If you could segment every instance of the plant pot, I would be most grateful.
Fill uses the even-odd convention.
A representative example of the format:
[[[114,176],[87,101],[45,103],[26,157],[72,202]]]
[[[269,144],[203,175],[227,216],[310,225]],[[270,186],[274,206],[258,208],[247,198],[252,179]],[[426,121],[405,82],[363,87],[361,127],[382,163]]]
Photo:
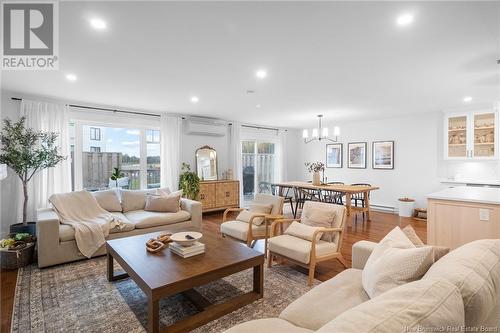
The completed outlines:
[[[320,172],[314,172],[313,175],[313,179],[312,184],[316,186],[317,186],[321,185],[320,174]]]
[[[26,266],[32,263],[35,246],[35,243],[29,243],[25,248],[18,250],[4,250],[0,251],[0,256],[1,268],[10,270],[15,269]]]
[[[10,225],[10,234],[17,233],[28,233],[34,236],[36,236],[36,222],[28,222],[26,226],[25,227],[22,223],[18,223]]]

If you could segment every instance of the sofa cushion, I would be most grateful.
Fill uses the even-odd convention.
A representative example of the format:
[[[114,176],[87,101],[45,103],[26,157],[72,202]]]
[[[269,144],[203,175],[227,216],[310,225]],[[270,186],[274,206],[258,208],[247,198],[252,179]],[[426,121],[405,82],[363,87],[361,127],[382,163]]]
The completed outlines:
[[[106,190],[91,192],[97,201],[99,205],[105,210],[111,212],[121,212],[122,208],[120,202],[118,191],[115,189]]]
[[[483,324],[484,320],[488,317],[498,301],[497,297],[500,293],[500,240],[479,240],[464,245],[450,252],[434,264],[425,275],[422,279],[430,279],[443,278],[457,286],[460,290],[465,308],[465,324],[472,327]]]
[[[464,325],[464,310],[461,296],[456,286],[444,280],[439,279],[435,280],[421,280],[406,284],[390,290],[341,314],[333,320],[318,330],[317,333],[329,333],[336,332],[349,333],[372,332],[433,332],[442,327],[446,332],[447,327],[458,329]]]
[[[411,225],[407,225],[406,227],[402,229],[403,232],[413,244],[417,247],[421,247],[426,246],[421,239],[420,239]],[[440,246],[430,245],[428,246],[432,246],[433,254],[433,262],[437,261],[438,260],[449,252],[449,248],[448,247]]]
[[[238,221],[229,221],[222,223],[220,229],[221,233],[243,241],[247,241],[249,224],[246,222]],[[259,225],[259,226],[252,224],[252,235],[255,237],[266,236],[266,225]],[[268,225],[268,233],[270,229]]]
[[[248,210],[244,210],[240,212],[238,216],[237,215],[236,220],[249,223],[251,218],[255,214],[266,214],[266,215],[270,213],[272,209],[272,205],[260,204],[250,204]],[[253,220],[253,224],[257,225],[261,225],[264,221],[264,217],[258,217]]]
[[[292,303],[282,311],[279,318],[284,319],[297,326],[313,330],[317,330],[342,313],[368,300],[369,297],[364,290],[361,281],[362,271],[355,269],[347,269],[338,274],[333,278],[324,282],[311,290]]]
[[[284,320],[276,318],[268,318],[264,319],[261,319],[249,321],[235,326],[225,331],[225,333],[312,333],[312,331],[310,330],[298,327]]]
[[[270,251],[300,262],[308,265],[310,261],[310,255],[312,242],[288,235],[281,235],[279,236],[273,237],[268,240],[268,247]],[[334,243],[321,240],[316,243],[316,257],[327,255],[336,252],[338,246]]]
[[[123,222],[122,229],[116,227],[110,229],[110,233],[116,233],[130,231],[135,229],[135,224],[130,221],[127,218],[123,213],[119,212],[113,212],[112,215],[117,216]],[[59,224],[59,240],[62,242],[75,240],[75,232],[73,227],[69,225],[65,224]]]
[[[312,241],[313,239],[314,234],[316,231],[321,229],[321,227],[315,227],[303,224],[296,221],[293,221],[291,225],[286,229],[284,233],[288,235],[300,238],[308,241]],[[319,232],[316,236],[317,240],[321,239],[322,233],[323,232]]]
[[[130,211],[124,214],[133,224],[134,222],[135,228],[139,229],[172,224],[189,220],[191,216],[189,212],[180,209],[177,213],[161,212],[150,212],[142,210],[137,210],[133,211]]]
[[[181,193],[173,193],[166,195],[155,195],[147,194],[146,198],[145,211],[160,212],[172,212],[174,213],[180,210],[180,205]]]
[[[374,250],[368,259],[362,273],[362,283],[365,290],[371,299],[395,287],[421,278],[427,271],[433,262],[433,256],[432,247],[415,247],[398,226],[396,227],[377,244]]]
[[[130,212],[128,211],[142,210],[145,208],[146,198],[146,194],[155,194],[156,190],[152,189],[146,190],[128,190],[120,189],[121,200],[121,204],[123,213]]]

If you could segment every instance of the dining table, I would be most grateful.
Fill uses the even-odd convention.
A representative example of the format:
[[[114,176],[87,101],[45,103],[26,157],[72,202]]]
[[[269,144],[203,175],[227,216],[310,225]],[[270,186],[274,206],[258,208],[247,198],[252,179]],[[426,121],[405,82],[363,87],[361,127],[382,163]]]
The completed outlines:
[[[273,184],[277,186],[292,187],[296,191],[299,189],[303,189],[321,191],[332,191],[342,193],[345,195],[346,216],[350,216],[353,211],[357,211],[366,213],[367,220],[370,221],[370,192],[379,189],[379,186],[337,184],[326,184],[314,185],[310,182],[298,181],[290,181],[286,182],[278,182]],[[365,203],[363,207],[352,206],[352,196],[358,194],[364,193]]]

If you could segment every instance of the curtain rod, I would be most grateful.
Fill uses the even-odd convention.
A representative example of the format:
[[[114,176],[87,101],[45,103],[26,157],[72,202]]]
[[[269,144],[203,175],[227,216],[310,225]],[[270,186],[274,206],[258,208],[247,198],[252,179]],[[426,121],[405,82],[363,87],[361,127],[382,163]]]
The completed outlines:
[[[74,104],[67,104],[68,106],[73,107],[85,109],[95,110],[108,111],[106,112],[120,113],[129,114],[142,115],[156,117],[160,117],[160,115],[158,114],[129,111],[124,110],[114,109],[87,106]],[[263,127],[259,126],[247,125],[242,125],[242,127],[258,129],[270,130],[279,131],[279,129],[277,128]],[[22,98],[15,97],[11,97],[12,100],[21,101],[22,101]],[[183,115],[182,119],[187,119]],[[233,125],[230,122],[229,125]]]
[[[86,106],[82,105],[72,104],[67,104],[68,106],[78,108],[93,110],[98,110],[116,113],[133,114],[138,115],[151,116],[156,117],[160,117],[160,115],[159,114],[147,113],[142,112],[130,111],[115,109],[96,107]],[[18,101],[22,101],[22,98],[13,97],[10,99]]]

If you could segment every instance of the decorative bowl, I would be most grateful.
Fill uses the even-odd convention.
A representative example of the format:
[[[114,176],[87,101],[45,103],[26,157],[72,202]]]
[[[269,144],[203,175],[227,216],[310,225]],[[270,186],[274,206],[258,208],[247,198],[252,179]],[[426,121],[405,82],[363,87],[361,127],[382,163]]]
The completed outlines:
[[[181,232],[171,235],[170,239],[175,242],[185,247],[193,245],[195,242],[202,238],[202,234],[198,232]],[[188,235],[192,237],[192,239],[186,238]]]

